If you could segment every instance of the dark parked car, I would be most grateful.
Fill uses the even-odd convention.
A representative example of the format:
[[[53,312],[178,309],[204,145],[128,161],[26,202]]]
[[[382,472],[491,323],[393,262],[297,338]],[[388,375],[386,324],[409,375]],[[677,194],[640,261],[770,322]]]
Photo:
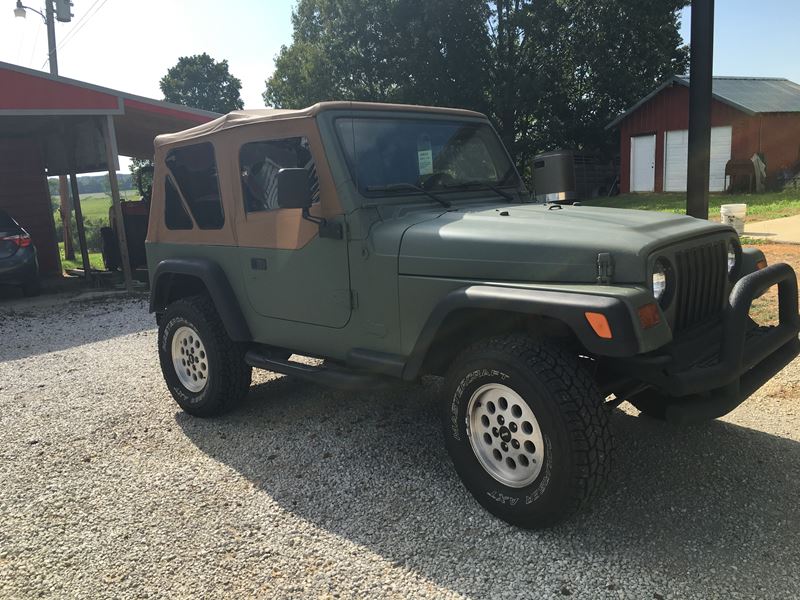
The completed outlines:
[[[19,285],[27,297],[38,294],[40,290],[37,253],[30,236],[13,218],[4,211],[0,210],[0,285]]]

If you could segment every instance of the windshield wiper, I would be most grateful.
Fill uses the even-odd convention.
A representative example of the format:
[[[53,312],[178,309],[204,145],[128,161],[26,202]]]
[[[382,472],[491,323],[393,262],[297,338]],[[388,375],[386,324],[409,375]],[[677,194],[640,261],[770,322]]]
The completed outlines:
[[[448,201],[430,192],[422,187],[409,183],[404,183],[394,183],[381,186],[368,186],[366,191],[386,191],[390,192],[394,191],[411,190],[421,193],[432,199],[447,208],[451,208],[451,203]]]
[[[507,192],[489,182],[478,180],[472,180],[468,181],[462,181],[452,184],[447,184],[443,187],[450,188],[482,187],[490,190],[501,196],[510,202],[514,202],[514,198]]]

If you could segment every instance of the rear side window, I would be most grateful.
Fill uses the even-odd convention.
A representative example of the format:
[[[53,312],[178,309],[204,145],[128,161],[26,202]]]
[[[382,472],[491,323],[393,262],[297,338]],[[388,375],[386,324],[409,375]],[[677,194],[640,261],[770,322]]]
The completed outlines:
[[[295,137],[283,139],[246,143],[241,147],[239,156],[243,198],[247,213],[279,209],[277,201],[277,173],[282,168],[304,168],[308,171],[314,204],[319,201],[319,185],[315,165],[309,147],[307,139],[302,137]]]
[[[178,192],[170,177],[165,177],[165,223],[167,228],[172,230],[193,229],[193,224],[182,203]]]
[[[216,163],[212,143],[200,143],[175,149],[169,152],[165,161],[199,228],[204,229],[221,229],[224,224],[224,218],[219,189]]]

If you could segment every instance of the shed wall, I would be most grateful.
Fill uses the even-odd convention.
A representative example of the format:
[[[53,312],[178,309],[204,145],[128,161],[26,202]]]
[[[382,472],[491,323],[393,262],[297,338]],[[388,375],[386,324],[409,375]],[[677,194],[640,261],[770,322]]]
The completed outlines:
[[[0,140],[0,207],[14,218],[29,232],[37,249],[41,275],[61,274],[61,268],[49,191],[41,148],[34,138],[6,138]]]
[[[763,152],[766,158],[768,179],[774,179],[782,169],[792,166],[800,160],[800,114],[792,113],[750,115],[716,100],[712,100],[711,127],[732,126],[731,159],[748,160],[755,152]],[[665,131],[688,129],[689,113],[689,89],[683,86],[675,85],[664,90],[623,120],[620,125],[621,145],[621,156],[620,185],[623,192],[630,191],[630,140],[633,135],[656,134],[655,178],[655,191],[663,191]]]

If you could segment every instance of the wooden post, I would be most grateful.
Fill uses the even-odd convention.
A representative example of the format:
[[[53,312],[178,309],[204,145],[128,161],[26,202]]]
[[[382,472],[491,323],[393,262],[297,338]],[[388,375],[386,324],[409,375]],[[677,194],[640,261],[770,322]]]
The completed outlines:
[[[74,171],[74,167],[70,167],[70,181],[73,199],[73,203],[76,219],[76,225],[84,272],[84,277],[88,280],[91,276],[91,269],[89,259],[83,219],[79,194],[78,187],[77,177]]]
[[[125,227],[121,204],[116,171],[119,165],[119,161],[113,117],[108,114],[103,122],[103,132],[106,151],[106,160],[108,167],[108,173],[116,222],[117,239],[120,251],[120,257],[126,290],[130,293],[133,288],[131,271]]]
[[[63,232],[64,254],[65,259],[70,260],[75,260],[75,253],[72,238],[70,214],[69,193],[68,188],[67,177],[63,175],[59,175],[59,182],[60,210]]]

